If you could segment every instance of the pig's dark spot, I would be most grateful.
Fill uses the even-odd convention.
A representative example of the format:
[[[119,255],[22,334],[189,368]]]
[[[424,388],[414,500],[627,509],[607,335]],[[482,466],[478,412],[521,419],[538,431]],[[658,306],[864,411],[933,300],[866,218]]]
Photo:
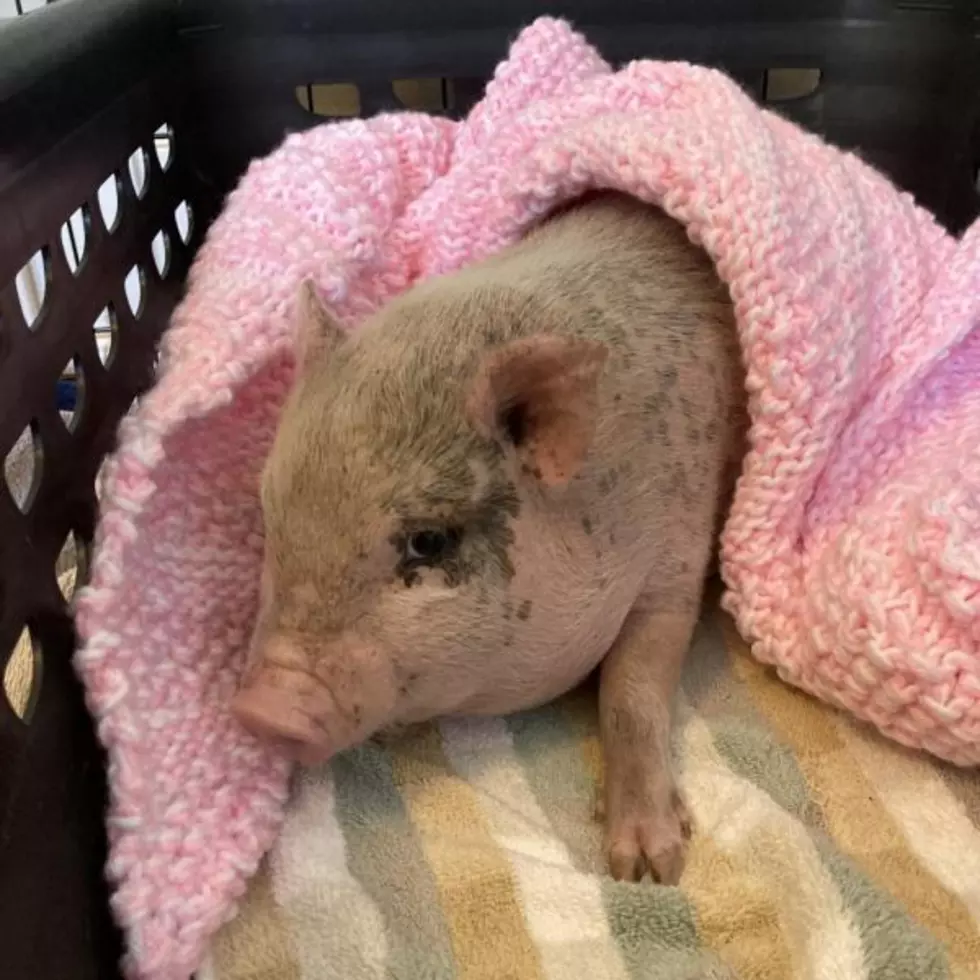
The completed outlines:
[[[405,684],[401,684],[398,689],[400,695],[404,696],[408,694],[408,686]]]
[[[672,468],[670,473],[668,485],[668,491],[671,495],[678,496],[684,494],[687,490],[687,477],[685,468],[682,463],[676,462]]]
[[[399,566],[397,570],[406,588],[410,588],[420,584],[421,580],[418,570],[414,567],[403,568]]]
[[[360,724],[362,717],[362,710],[360,705],[355,704],[352,708],[352,714],[355,724]]]
[[[512,646],[514,638],[513,635],[508,634],[503,641],[503,647],[508,648]]]
[[[517,618],[525,622],[528,619],[532,608],[532,604],[531,600],[524,600],[521,604],[517,611]]]
[[[705,427],[704,432],[705,440],[709,443],[713,443],[717,441],[718,437],[719,424],[716,418],[712,418]]]
[[[410,672],[407,676],[406,680],[410,684],[417,682],[420,676],[418,672]]]
[[[618,394],[615,394],[613,399],[614,403],[618,404],[620,403],[622,399],[622,395],[620,393],[616,393]]]
[[[497,441],[481,444],[480,453],[486,462],[490,465],[498,464],[504,458],[504,449]]]
[[[474,471],[464,455],[457,457],[448,456],[440,461],[438,473],[432,481],[419,488],[415,494],[395,509],[404,516],[416,516],[420,506],[432,509],[451,511],[468,501],[472,498],[476,486]],[[416,514],[412,515],[414,509]]]
[[[483,498],[475,504],[471,504],[462,514],[466,531],[455,571],[455,581],[464,582],[475,576],[510,581],[515,574],[509,551],[516,539],[510,522],[520,513],[520,500],[512,483],[502,478],[492,482]]]
[[[671,364],[667,364],[660,367],[657,372],[658,379],[662,388],[666,389],[670,389],[677,383],[678,377],[678,373],[676,367]]]
[[[630,347],[628,334],[623,325],[611,316],[609,309],[596,305],[588,299],[589,289],[587,285],[586,290],[579,300],[578,312],[584,322],[586,334],[595,337],[600,337],[611,347],[620,351],[626,363],[630,363],[633,353]],[[595,278],[595,270],[590,267],[583,267],[577,281],[586,284]]]
[[[695,425],[689,423],[686,428],[686,435],[688,442],[695,445],[699,444],[701,436],[701,430]]]
[[[660,442],[665,447],[670,445],[669,426],[666,418],[662,417],[657,422],[657,435]]]
[[[663,390],[650,395],[644,399],[643,406],[645,414],[649,416],[659,416],[669,410],[671,404],[671,400],[667,391]]]
[[[513,331],[504,329],[504,325],[500,321],[494,320],[483,323],[482,332],[482,338],[487,347],[496,347],[502,345],[512,338]]]
[[[619,474],[614,468],[598,476],[598,491],[604,495],[610,494],[617,485],[619,480]]]
[[[616,542],[616,537],[614,531],[610,530],[609,535],[609,543],[614,546]]]
[[[691,402],[686,396],[682,394],[679,399],[680,408],[683,415],[686,420],[692,420],[694,416],[694,410]]]
[[[583,516],[581,521],[583,529],[587,535],[591,535],[593,532],[593,526],[590,519],[587,515]]]

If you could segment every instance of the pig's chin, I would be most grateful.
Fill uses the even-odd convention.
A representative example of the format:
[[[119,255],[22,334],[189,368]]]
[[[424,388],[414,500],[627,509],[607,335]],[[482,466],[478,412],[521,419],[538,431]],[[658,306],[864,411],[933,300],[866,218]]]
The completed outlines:
[[[322,747],[313,746],[300,742],[295,742],[291,740],[281,740],[279,743],[274,743],[275,747],[291,761],[306,768],[315,768],[323,765],[332,760],[338,753]]]
[[[375,740],[382,743],[402,738],[409,735],[425,723],[433,720],[433,716],[426,715],[415,720],[400,720],[387,722],[374,731],[370,731],[336,749],[330,749],[297,742],[282,741],[277,747],[289,760],[305,768],[319,768],[345,752]]]
[[[344,752],[364,743],[371,739],[374,733],[368,732],[362,736],[349,740],[341,744],[329,745],[322,744],[316,745],[292,739],[273,739],[270,744],[291,761],[306,768],[318,768],[328,763]]]

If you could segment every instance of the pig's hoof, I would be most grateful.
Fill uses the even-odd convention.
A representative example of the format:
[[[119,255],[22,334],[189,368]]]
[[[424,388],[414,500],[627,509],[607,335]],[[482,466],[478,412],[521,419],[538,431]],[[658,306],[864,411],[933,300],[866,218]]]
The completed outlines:
[[[607,823],[607,851],[611,875],[618,881],[640,882],[648,872],[655,882],[666,885],[677,885],[683,871],[686,843],[691,835],[691,821],[683,801],[674,791],[669,800],[663,807],[652,807],[648,812],[627,812],[615,816],[609,815]]]

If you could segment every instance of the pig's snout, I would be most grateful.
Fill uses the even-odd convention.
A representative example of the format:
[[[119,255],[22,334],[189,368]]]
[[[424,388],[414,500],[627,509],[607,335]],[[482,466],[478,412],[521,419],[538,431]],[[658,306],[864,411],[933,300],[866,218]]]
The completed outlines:
[[[378,714],[361,694],[369,685],[374,687],[375,699],[379,684],[370,685],[370,679],[346,671],[339,677],[340,689],[336,691],[321,675],[321,671],[312,669],[304,655],[290,642],[276,638],[263,649],[231,704],[232,714],[243,727],[257,737],[276,746],[302,765],[317,765],[367,737],[376,725]]]
[[[333,754],[324,728],[321,722],[311,711],[307,703],[308,699],[281,685],[279,677],[275,684],[259,670],[252,681],[238,692],[233,700],[231,708],[233,715],[245,729],[260,739],[275,745],[297,761],[309,765],[324,761]]]

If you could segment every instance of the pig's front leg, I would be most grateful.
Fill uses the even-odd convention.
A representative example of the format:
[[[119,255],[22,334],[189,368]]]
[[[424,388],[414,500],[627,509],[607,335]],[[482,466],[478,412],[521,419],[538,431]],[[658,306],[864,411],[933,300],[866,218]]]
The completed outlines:
[[[664,594],[640,601],[628,615],[622,630],[601,667],[599,703],[600,725],[605,762],[604,812],[606,847],[611,873],[618,880],[640,881],[648,871],[656,882],[676,885],[683,868],[685,843],[690,835],[689,819],[673,777],[670,742],[674,699],[683,662],[690,644],[700,603],[701,584],[673,592],[666,603]]]

